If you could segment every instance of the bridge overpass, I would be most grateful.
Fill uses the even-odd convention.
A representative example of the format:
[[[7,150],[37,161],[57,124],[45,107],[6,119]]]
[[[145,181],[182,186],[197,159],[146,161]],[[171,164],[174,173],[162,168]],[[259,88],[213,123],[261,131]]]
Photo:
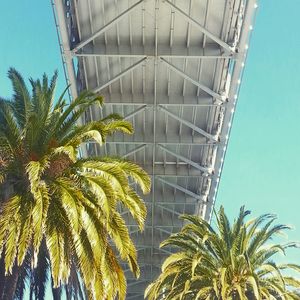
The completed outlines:
[[[96,120],[110,113],[119,113],[134,124],[135,132],[132,136],[115,135],[101,148],[91,142],[83,147],[84,154],[113,155],[123,156],[140,164],[152,176],[152,191],[145,199],[149,211],[144,232],[139,234],[137,225],[123,212],[138,250],[142,276],[139,281],[134,280],[128,271],[128,299],[143,299],[144,288],[159,274],[161,262],[173,249],[159,249],[160,242],[181,228],[182,222],[177,218],[181,213],[197,214],[210,221],[216,196],[236,104],[248,47],[248,42],[257,5],[255,0],[52,0],[63,60],[72,98],[76,97],[81,90],[88,89],[105,96],[105,108],[94,107],[84,115],[84,121]]]

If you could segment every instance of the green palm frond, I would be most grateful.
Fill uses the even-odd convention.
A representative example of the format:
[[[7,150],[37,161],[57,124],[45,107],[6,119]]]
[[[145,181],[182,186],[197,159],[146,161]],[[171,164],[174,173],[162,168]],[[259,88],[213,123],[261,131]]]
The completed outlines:
[[[134,163],[133,162],[115,157],[104,157],[100,159],[102,160],[101,161],[108,163],[113,163],[119,167],[129,176],[140,186],[143,192],[144,193],[148,193],[150,192],[151,184],[151,180],[149,176],[141,167]]]
[[[6,102],[0,101],[0,114],[3,121],[0,125],[0,136],[3,141],[5,146],[9,148],[12,153],[16,156],[16,151],[19,150],[20,146],[21,136],[21,131],[18,125],[14,116],[14,114],[12,106],[7,104]]]
[[[159,276],[146,290],[145,295],[149,300],[160,299],[198,299],[202,300],[209,299],[217,300],[232,299],[255,299],[259,300],[268,299],[298,299],[297,289],[299,289],[300,279],[283,275],[282,270],[293,270],[300,273],[300,266],[296,264],[277,264],[271,260],[278,253],[284,253],[289,248],[297,247],[298,243],[274,244],[268,246],[268,242],[277,234],[290,228],[284,225],[273,225],[276,218],[272,214],[267,214],[247,222],[245,218],[251,213],[242,207],[238,217],[231,226],[222,206],[220,210],[216,215],[217,221],[216,229],[212,228],[206,221],[196,216],[184,215],[180,217],[187,222],[179,233],[173,234],[161,243],[161,247],[172,247],[177,248],[177,252],[169,256],[162,265],[162,272]]]
[[[12,82],[14,94],[12,100],[12,105],[14,108],[14,115],[17,121],[18,121],[18,125],[22,128],[24,127],[29,117],[32,108],[32,104],[30,94],[27,88],[23,78],[19,72],[13,68],[10,68],[8,72],[8,76]]]
[[[91,92],[87,91],[84,91],[75,99],[70,103],[62,113],[58,122],[55,127],[55,130],[58,130],[58,132],[60,132],[59,130],[68,119],[71,115],[79,109],[81,108],[85,110],[89,107],[94,104],[99,104],[101,107],[103,103],[103,97],[96,95]],[[57,109],[64,104],[63,100],[63,96],[66,91],[66,89],[60,98],[59,101],[55,109]],[[69,123],[69,126],[73,127],[75,123]],[[59,103],[60,105],[59,107],[58,105]],[[80,116],[79,114],[78,119]],[[73,120],[76,121],[77,119]]]
[[[129,134],[133,133],[132,124],[116,114],[111,114],[100,120],[82,123],[83,113],[94,105],[103,106],[103,97],[87,91],[81,94],[68,105],[64,98],[68,86],[56,102],[54,96],[57,79],[57,71],[50,79],[44,74],[41,80],[30,79],[31,91],[29,91],[21,75],[15,69],[9,69],[9,77],[12,81],[14,93],[11,100],[0,99],[0,246],[0,250],[5,266],[5,273],[15,275],[14,268],[21,269],[23,274],[18,282],[15,297],[21,300],[24,294],[24,282],[30,282],[30,297],[42,298],[45,294],[45,283],[51,279],[54,297],[58,297],[65,289],[67,299],[101,299],[104,294],[107,299],[114,297],[125,300],[126,290],[126,279],[120,263],[126,263],[137,278],[140,272],[137,260],[137,253],[124,219],[120,213],[120,209],[128,211],[142,231],[146,217],[146,207],[139,193],[148,193],[151,188],[150,178],[142,168],[132,162],[116,157],[94,157],[82,159],[78,157],[79,149],[82,144],[94,140],[101,146],[108,136],[118,132]]]
[[[23,262],[28,251],[29,247],[31,243],[32,233],[33,228],[32,225],[32,211],[30,203],[29,205],[23,206],[22,208],[21,223],[20,225],[21,229],[19,238],[18,243],[18,252],[17,261],[18,265],[22,265]]]

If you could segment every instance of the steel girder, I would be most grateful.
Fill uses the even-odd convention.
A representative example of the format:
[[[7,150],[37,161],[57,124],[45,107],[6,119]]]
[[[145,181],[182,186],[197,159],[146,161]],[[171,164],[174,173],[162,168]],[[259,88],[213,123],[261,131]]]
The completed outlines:
[[[73,98],[83,89],[87,88],[105,96],[106,104],[102,110],[95,108],[87,113],[82,121],[97,119],[108,113],[115,112],[120,113],[127,119],[133,122],[136,132],[133,137],[118,135],[109,139],[103,148],[99,148],[92,141],[83,146],[83,154],[104,154],[119,155],[135,161],[143,166],[152,177],[152,192],[144,198],[149,211],[144,234],[139,234],[138,229],[126,211],[122,211],[138,249],[142,271],[142,282],[133,282],[128,272],[128,299],[142,299],[142,290],[159,272],[159,264],[174,249],[160,249],[158,244],[170,234],[179,230],[183,223],[177,217],[183,213],[195,213],[210,221],[220,178],[243,68],[247,53],[249,34],[251,30],[256,4],[255,0],[214,1],[194,0],[177,1],[165,0],[76,0],[69,1],[53,0],[54,10],[59,33],[62,53]]]

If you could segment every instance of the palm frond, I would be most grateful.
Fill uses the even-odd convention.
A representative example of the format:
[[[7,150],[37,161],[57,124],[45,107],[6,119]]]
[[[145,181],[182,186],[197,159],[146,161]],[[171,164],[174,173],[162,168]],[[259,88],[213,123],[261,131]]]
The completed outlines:
[[[24,127],[29,117],[32,107],[30,94],[27,88],[23,78],[19,72],[15,69],[14,68],[10,68],[8,72],[8,76],[12,82],[14,95],[13,96],[12,101],[12,105],[14,108],[14,115],[17,121],[18,121],[18,125],[22,128]]]
[[[209,299],[298,299],[297,289],[299,288],[300,280],[296,278],[284,276],[281,270],[292,270],[300,272],[300,266],[295,264],[278,265],[269,259],[280,252],[285,253],[286,249],[293,247],[297,247],[297,243],[277,244],[266,246],[270,239],[276,234],[290,228],[284,225],[272,225],[276,218],[269,213],[248,222],[244,219],[251,213],[242,207],[238,217],[231,226],[222,206],[217,216],[217,225],[215,230],[204,220],[196,216],[184,215],[180,217],[187,222],[179,233],[173,234],[161,243],[161,247],[167,247],[177,248],[177,252],[169,256],[162,265],[162,272],[154,282],[146,289],[145,296],[151,299],[198,299],[202,300]]]
[[[12,100],[0,99],[0,183],[2,188],[0,207],[0,250],[7,275],[15,268],[21,268],[23,272],[15,292],[15,297],[23,298],[26,281],[30,284],[30,297],[44,298],[46,282],[51,280],[54,299],[59,299],[64,288],[67,298],[100,299],[105,294],[107,299],[117,298],[125,300],[126,290],[126,279],[120,263],[126,263],[136,278],[140,274],[136,250],[120,210],[127,209],[142,231],[146,217],[146,206],[135,187],[140,188],[142,193],[148,193],[151,188],[150,178],[142,168],[132,162],[116,157],[95,157],[87,159],[79,159],[78,154],[80,145],[93,139],[99,144],[103,144],[108,136],[118,132],[129,134],[133,132],[132,124],[116,114],[109,115],[100,120],[89,122],[82,124],[82,114],[93,105],[103,105],[103,98],[90,92],[83,92],[68,105],[64,98],[67,88],[56,102],[54,96],[57,79],[57,71],[50,80],[44,73],[42,79],[30,79],[32,92],[29,91],[21,75],[15,69],[10,69],[9,76],[13,84],[14,93]]]

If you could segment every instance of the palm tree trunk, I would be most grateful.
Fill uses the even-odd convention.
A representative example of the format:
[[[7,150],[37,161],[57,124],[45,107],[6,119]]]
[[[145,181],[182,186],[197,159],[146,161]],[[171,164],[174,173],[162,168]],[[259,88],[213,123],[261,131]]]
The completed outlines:
[[[6,277],[3,294],[2,296],[2,300],[13,300],[14,298],[15,292],[17,285],[19,275],[20,267],[15,264],[12,270],[12,274]]]
[[[67,284],[66,286],[65,284],[65,288],[66,298],[68,300],[72,300],[72,297],[70,289]]]
[[[60,286],[59,288],[54,288],[52,287],[53,300],[61,300],[61,290]]]
[[[30,291],[29,300],[33,300],[33,298],[34,286],[31,282],[30,287]]]
[[[15,265],[14,265],[12,270],[12,274],[8,276],[5,276],[5,246],[2,250],[2,255],[0,261],[0,299],[3,300],[13,300],[13,299],[17,285],[19,272],[19,268],[15,261]],[[1,185],[0,206],[0,214],[2,210],[2,205],[6,203],[10,198],[13,193],[14,188],[9,179],[8,179]]]
[[[3,254],[0,260],[0,299],[3,299],[3,295],[5,286],[6,279],[5,274],[5,268],[4,257],[3,257],[4,255]]]
[[[55,288],[54,289],[53,279],[51,275],[52,292],[53,296],[53,300],[61,300],[61,291],[62,293],[61,287]]]

